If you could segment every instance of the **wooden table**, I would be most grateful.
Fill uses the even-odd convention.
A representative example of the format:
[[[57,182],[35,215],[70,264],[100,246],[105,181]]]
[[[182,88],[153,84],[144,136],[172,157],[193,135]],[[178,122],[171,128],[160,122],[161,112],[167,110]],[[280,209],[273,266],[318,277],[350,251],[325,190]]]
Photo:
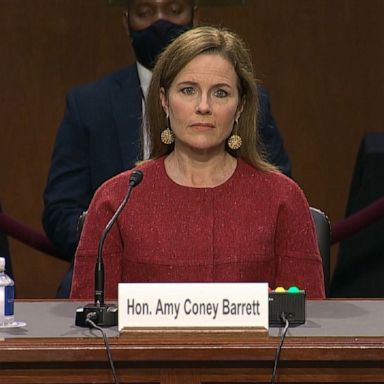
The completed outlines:
[[[108,336],[120,383],[160,383],[164,384],[193,383],[270,383],[273,363],[278,342],[279,329],[271,329],[269,335],[256,337],[251,331],[207,330],[198,332],[183,330],[172,332],[156,330],[139,330],[130,332],[128,336],[119,336],[116,328],[107,329]],[[278,382],[302,383],[347,382],[384,383],[384,329],[382,325],[383,301],[330,301],[308,302],[308,319],[305,325],[291,330],[284,344],[278,371]],[[28,328],[0,334],[5,337],[0,343],[0,383],[112,383],[112,376],[103,342],[99,332],[75,327],[73,315],[78,302],[29,302],[17,303],[17,317],[28,322]]]

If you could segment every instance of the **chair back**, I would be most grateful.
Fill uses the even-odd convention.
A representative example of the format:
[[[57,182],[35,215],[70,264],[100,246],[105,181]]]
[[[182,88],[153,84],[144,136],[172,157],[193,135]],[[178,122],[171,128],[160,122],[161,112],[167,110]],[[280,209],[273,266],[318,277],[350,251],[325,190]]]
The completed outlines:
[[[320,210],[310,206],[310,210],[315,226],[319,251],[322,258],[324,279],[324,284],[327,298],[329,294],[330,280],[330,223],[328,218],[326,214]]]

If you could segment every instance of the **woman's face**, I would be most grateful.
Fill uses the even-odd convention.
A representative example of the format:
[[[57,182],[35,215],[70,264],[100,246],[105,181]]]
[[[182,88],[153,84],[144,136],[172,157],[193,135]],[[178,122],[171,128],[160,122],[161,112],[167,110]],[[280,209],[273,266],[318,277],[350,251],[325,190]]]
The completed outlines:
[[[164,111],[169,115],[171,126],[175,136],[175,149],[181,149],[187,147],[197,150],[207,151],[220,149],[224,151],[225,141],[231,133],[234,123],[242,111],[238,89],[238,78],[233,66],[229,61],[218,54],[201,54],[189,62],[178,74],[172,83],[167,93],[162,88],[160,96]]]

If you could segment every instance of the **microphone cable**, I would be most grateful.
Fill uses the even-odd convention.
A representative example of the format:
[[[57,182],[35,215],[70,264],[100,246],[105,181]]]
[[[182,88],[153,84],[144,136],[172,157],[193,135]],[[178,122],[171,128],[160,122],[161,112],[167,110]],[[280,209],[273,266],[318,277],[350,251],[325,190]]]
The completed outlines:
[[[119,384],[119,380],[118,380],[112,357],[108,341],[106,334],[102,328],[95,324],[93,320],[90,319],[92,316],[91,312],[87,317],[85,321],[88,324],[93,328],[100,331],[103,337],[104,343],[107,353],[108,358],[112,372],[113,377],[114,381],[115,384]]]
[[[271,380],[271,384],[275,384],[276,382],[276,375],[278,363],[280,359],[280,356],[283,344],[290,324],[289,323],[288,319],[286,317],[284,312],[282,312],[281,315],[282,320],[285,322],[285,326],[284,326],[282,334],[280,338],[280,342],[276,352],[274,363]]]

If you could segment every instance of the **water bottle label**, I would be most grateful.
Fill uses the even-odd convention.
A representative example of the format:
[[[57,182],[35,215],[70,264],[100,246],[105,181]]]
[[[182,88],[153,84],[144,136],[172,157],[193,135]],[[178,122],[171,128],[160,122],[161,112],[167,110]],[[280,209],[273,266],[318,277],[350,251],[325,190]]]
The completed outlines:
[[[6,286],[5,289],[5,300],[4,305],[5,303],[4,312],[5,316],[13,316],[14,314],[14,286]]]
[[[14,314],[14,286],[5,286],[1,287],[0,288],[0,316],[13,316]]]

